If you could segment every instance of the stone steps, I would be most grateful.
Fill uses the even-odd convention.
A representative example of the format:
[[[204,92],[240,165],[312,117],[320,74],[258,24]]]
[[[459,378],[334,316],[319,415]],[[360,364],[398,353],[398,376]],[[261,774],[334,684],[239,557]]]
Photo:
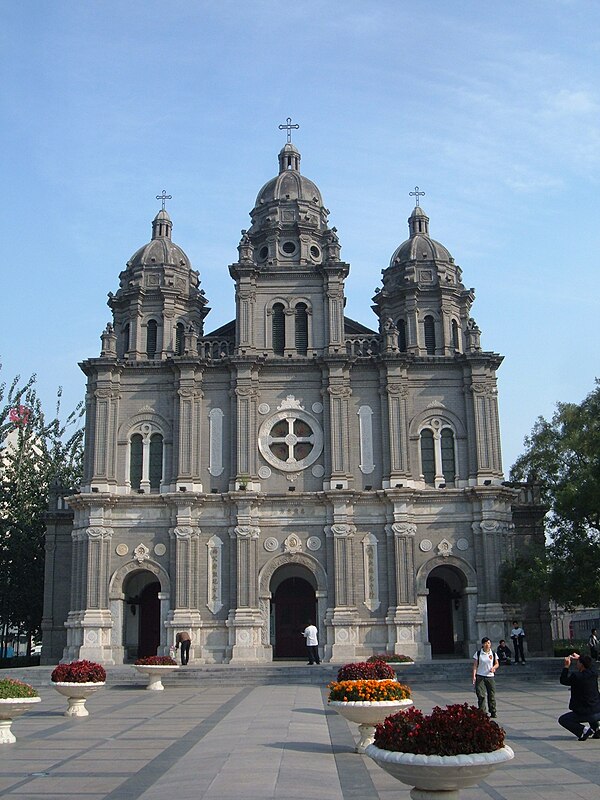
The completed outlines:
[[[271,685],[325,685],[336,678],[340,664],[325,664],[309,666],[304,662],[276,662],[262,665],[242,665],[222,664],[200,665],[189,664],[162,678],[164,686],[244,685],[248,686]],[[471,661],[466,659],[454,659],[393,665],[400,680],[411,685],[444,681],[461,682],[470,679]],[[522,681],[557,680],[563,663],[562,658],[533,658],[524,665],[514,665],[500,669],[499,678]],[[35,686],[49,685],[53,665],[2,670],[3,675],[17,678]],[[132,665],[107,666],[107,682],[108,686],[129,685],[145,685],[147,679],[135,670]]]

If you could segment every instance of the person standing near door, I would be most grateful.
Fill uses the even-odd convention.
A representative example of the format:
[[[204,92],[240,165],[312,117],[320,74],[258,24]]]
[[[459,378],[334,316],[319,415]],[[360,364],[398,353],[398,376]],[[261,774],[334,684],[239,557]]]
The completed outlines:
[[[309,620],[308,624],[302,634],[305,637],[308,655],[308,665],[316,664],[320,664],[320,659],[318,649],[318,631],[312,620]]]
[[[180,649],[179,648],[181,644],[181,665],[187,665],[189,660],[189,656],[191,644],[191,636],[187,631],[177,632],[176,639],[176,649]]]

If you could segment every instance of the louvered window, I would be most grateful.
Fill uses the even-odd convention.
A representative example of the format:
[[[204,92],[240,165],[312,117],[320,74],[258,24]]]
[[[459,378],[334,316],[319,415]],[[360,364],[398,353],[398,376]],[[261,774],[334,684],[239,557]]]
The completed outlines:
[[[130,348],[130,326],[128,322],[122,329],[122,354],[124,358],[126,356]]]
[[[398,334],[398,344],[400,352],[407,352],[406,324],[405,319],[399,319],[397,324]]]
[[[458,324],[456,320],[452,320],[452,341],[454,349],[458,351],[460,348],[459,329]]]
[[[282,304],[278,303],[273,306],[272,323],[272,328],[273,350],[275,354],[282,355],[284,354],[285,346],[285,323],[284,308]]]
[[[176,327],[176,355],[181,356],[184,354],[184,327],[183,323],[178,323]]]
[[[420,437],[421,443],[421,463],[424,479],[427,484],[433,485],[435,477],[435,458],[433,432],[425,428],[421,433]]]
[[[140,487],[142,476],[143,442],[141,434],[135,434],[131,437],[130,446],[130,480],[131,488],[137,491]]]
[[[163,448],[163,436],[157,433],[151,436],[149,452],[149,478],[151,490],[159,490],[162,478]]]
[[[424,322],[424,326],[425,346],[427,354],[431,355],[435,355],[436,348],[435,329],[435,324],[432,316],[426,316]]]
[[[453,432],[448,428],[444,428],[441,433],[441,446],[442,472],[447,484],[453,484],[455,480],[455,449]]]
[[[147,346],[146,350],[148,359],[152,359],[156,356],[157,348],[157,322],[154,320],[150,320],[147,325]]]
[[[297,354],[306,356],[308,347],[308,323],[307,306],[303,303],[298,303],[295,308],[295,346]]]

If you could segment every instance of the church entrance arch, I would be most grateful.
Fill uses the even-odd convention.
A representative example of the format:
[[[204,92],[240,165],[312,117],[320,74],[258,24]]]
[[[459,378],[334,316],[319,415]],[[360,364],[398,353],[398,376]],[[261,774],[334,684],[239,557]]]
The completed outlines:
[[[147,570],[140,570],[128,576],[123,585],[124,603],[123,645],[126,660],[130,661],[139,658],[157,654],[160,644],[160,621],[161,617],[159,593],[162,588],[155,574]]]
[[[428,590],[427,602],[428,635],[432,657],[455,656],[463,656],[464,642],[467,638],[466,631],[466,621],[464,617],[466,610],[466,604],[463,600],[466,583],[465,577],[456,569],[449,565],[435,567],[427,577],[426,586]]]
[[[271,603],[270,625],[274,659],[301,659],[306,657],[306,644],[302,632],[310,620],[315,621],[317,617],[316,582],[313,574],[301,564],[286,564],[276,570],[270,581]]]

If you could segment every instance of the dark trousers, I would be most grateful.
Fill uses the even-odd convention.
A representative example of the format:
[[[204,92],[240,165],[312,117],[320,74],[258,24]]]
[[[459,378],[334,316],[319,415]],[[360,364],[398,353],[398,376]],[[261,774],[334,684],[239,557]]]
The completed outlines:
[[[307,649],[309,664],[314,664],[312,663],[320,664],[320,660],[318,650],[318,646],[307,645]]]
[[[190,640],[185,640],[180,643],[181,651],[181,664],[184,665],[188,664],[191,642]]]
[[[580,737],[585,729],[583,723],[588,722],[594,731],[598,729],[600,718],[600,713],[579,714],[573,711],[569,711],[561,716],[558,721],[561,726],[568,730],[576,736]]]
[[[487,699],[487,704],[490,715],[496,717],[495,678],[477,675],[476,676],[475,690],[478,701],[478,707],[481,709],[486,710],[486,697]]]
[[[512,637],[511,636],[514,648],[515,663],[519,663],[519,659],[520,661],[525,662],[524,652],[523,647],[523,638],[525,638],[521,636],[519,637]]]

